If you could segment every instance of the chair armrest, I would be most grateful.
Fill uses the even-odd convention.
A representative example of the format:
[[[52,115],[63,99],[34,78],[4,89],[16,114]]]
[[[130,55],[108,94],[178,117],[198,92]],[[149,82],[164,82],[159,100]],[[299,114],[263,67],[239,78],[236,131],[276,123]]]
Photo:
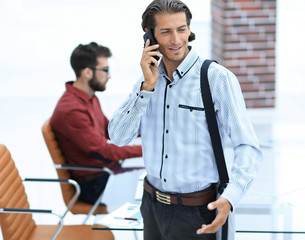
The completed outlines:
[[[92,171],[105,171],[109,173],[110,174],[118,174],[131,171],[142,169],[144,169],[144,167],[123,167],[120,165],[119,165],[112,169],[110,169],[106,167],[97,167],[91,166],[77,165],[59,164],[54,164],[54,167],[57,169],[75,170]]]
[[[80,188],[79,184],[74,180],[72,179],[60,179],[44,178],[24,178],[23,181],[30,182],[54,182],[67,183],[71,184],[75,187],[75,191],[76,191],[75,195],[77,195],[77,199],[75,201],[77,200],[79,196],[81,191]],[[71,201],[72,201],[74,197],[73,197]]]
[[[74,170],[91,171],[105,171],[111,174],[114,172],[110,169],[106,167],[97,167],[91,166],[77,165],[61,164],[54,164],[54,167],[57,169]]]
[[[72,179],[58,179],[44,178],[26,178],[24,179],[23,180],[23,181],[38,182],[57,182],[68,183],[70,182],[68,181]]]
[[[52,238],[52,240],[55,240],[58,235],[62,229],[63,227],[63,218],[60,214],[53,212],[55,211],[44,209],[31,209],[13,208],[0,208],[0,214],[3,213],[11,213],[28,214],[34,214],[38,213],[43,214],[51,214],[57,216],[59,219],[59,226],[56,231]]]
[[[16,213],[30,213],[28,214],[33,213],[47,213],[52,214],[52,210],[42,209],[30,209],[14,208],[2,208],[4,209],[0,209],[1,212]]]
[[[26,178],[22,180],[28,182],[55,182],[72,184],[75,188],[75,193],[72,198],[68,204],[66,209],[63,215],[62,216],[63,219],[76,202],[78,199],[81,192],[80,186],[79,185],[75,180],[71,179],[60,179],[42,178]]]

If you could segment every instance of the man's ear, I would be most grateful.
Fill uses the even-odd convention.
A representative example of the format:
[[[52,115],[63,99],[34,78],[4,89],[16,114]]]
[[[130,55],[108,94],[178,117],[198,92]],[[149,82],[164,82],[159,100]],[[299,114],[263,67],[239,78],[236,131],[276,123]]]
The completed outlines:
[[[81,73],[81,76],[86,77],[84,78],[91,79],[92,78],[93,70],[87,67],[83,69]]]

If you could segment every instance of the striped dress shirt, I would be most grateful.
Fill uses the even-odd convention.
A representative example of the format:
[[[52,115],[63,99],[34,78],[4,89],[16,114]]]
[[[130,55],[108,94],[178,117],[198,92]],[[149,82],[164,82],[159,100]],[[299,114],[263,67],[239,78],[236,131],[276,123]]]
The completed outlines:
[[[111,141],[120,146],[126,145],[141,133],[142,148],[145,166],[149,182],[161,191],[176,193],[188,193],[202,190],[210,185],[219,181],[217,169],[207,125],[200,89],[200,69],[203,61],[190,46],[190,52],[173,73],[173,82],[168,78],[163,62],[159,63],[159,78],[153,92],[140,90],[144,78],[139,79],[128,98],[116,112],[109,124],[108,129]],[[223,145],[226,139],[230,139],[234,154],[232,164],[229,169],[230,182],[221,196],[228,200],[234,208],[250,186],[255,176],[262,157],[255,133],[246,113],[246,108],[238,80],[234,74],[219,64],[212,63],[208,70],[208,77],[218,124]]]

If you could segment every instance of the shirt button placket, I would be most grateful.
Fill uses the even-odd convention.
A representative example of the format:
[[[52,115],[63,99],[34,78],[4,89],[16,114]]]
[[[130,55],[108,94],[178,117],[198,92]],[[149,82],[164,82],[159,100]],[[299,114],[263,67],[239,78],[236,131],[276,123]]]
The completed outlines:
[[[167,165],[168,155],[166,152],[168,140],[167,137],[168,139],[168,132],[166,124],[164,130],[165,128],[164,132],[165,130],[165,137],[164,135],[165,139],[165,144],[164,142],[165,147],[164,145],[165,149],[164,149],[165,151],[164,160],[164,164]],[[166,177],[164,177],[163,180],[164,183],[168,182],[167,181]],[[166,105],[166,108],[169,109],[169,105]]]
[[[167,148],[167,143],[169,142],[167,138],[168,138],[168,133],[169,133],[167,125],[167,123],[165,120],[165,126],[164,130],[165,128],[164,132],[165,130],[165,134],[164,138],[165,137],[164,147],[165,153]],[[170,108],[170,104],[168,102],[166,105],[166,117],[167,115],[166,119],[168,120],[169,113],[167,112]],[[165,163],[167,166],[166,159],[167,161],[169,157],[168,154],[165,154],[164,157]],[[164,183],[168,182],[167,181],[166,177],[164,177],[163,180]],[[172,87],[172,85],[168,85],[168,89]],[[169,95],[169,92],[168,93]]]

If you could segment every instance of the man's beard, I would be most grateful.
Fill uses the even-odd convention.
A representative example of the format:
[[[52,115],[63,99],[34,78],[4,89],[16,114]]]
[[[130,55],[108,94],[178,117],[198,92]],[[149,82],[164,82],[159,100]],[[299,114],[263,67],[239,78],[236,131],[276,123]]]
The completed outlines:
[[[96,79],[95,73],[91,80],[89,80],[89,83],[88,81],[90,87],[91,87],[92,90],[97,91],[104,91],[106,88],[106,86],[101,84],[102,83],[98,82],[97,77]]]

